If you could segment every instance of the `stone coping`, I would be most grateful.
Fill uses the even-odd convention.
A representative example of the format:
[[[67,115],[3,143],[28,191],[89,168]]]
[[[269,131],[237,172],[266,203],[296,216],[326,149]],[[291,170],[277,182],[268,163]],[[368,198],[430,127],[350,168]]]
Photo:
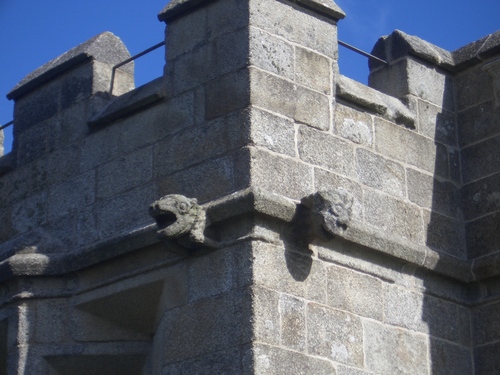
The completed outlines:
[[[100,112],[93,117],[87,124],[93,129],[99,128],[118,119],[132,114],[145,109],[149,106],[165,98],[163,77],[160,77],[116,98]]]
[[[109,32],[103,32],[52,60],[30,73],[25,77],[7,94],[7,98],[11,100],[16,100],[33,90],[37,87],[53,79],[57,76],[86,61],[92,60],[96,60],[113,66],[131,57],[127,49],[121,40],[113,34]],[[128,73],[133,74],[133,62],[119,68]]]
[[[383,93],[358,82],[342,75],[339,75],[336,84],[336,97],[355,104],[364,108],[385,118],[390,121],[402,124],[412,129],[415,129],[415,114],[410,111],[401,101],[389,95]]]
[[[361,245],[363,251],[374,252],[398,259],[439,274],[463,282],[479,281],[500,274],[500,255],[496,254],[472,261],[462,260],[446,254],[437,252],[425,246],[402,239],[359,222],[353,221],[343,233],[336,235],[346,241]],[[150,224],[111,239],[97,243],[74,252],[50,254],[15,254],[0,263],[0,282],[22,276],[50,276],[67,274],[131,252],[160,242],[156,237],[156,225]],[[261,190],[249,188],[204,204],[211,224],[230,223],[232,218],[245,214],[259,214],[291,223],[297,213],[297,203],[284,197]],[[169,261],[179,261],[182,257],[171,254]],[[242,241],[237,240],[224,245],[230,246]],[[242,240],[253,240],[250,236]],[[335,238],[331,239],[333,245]]]
[[[490,57],[500,54],[500,30],[495,32],[452,52],[448,51],[421,39],[415,36],[409,35],[399,30],[396,30],[389,35],[379,38],[372,50],[372,54],[390,63],[395,62],[404,57],[409,56],[414,56],[441,68],[454,73],[481,62]],[[376,70],[385,67],[382,63],[370,59],[369,62],[370,71]]]
[[[339,6],[332,0],[287,0],[289,1],[282,1],[292,3],[320,14],[336,21],[345,18],[345,14]],[[195,9],[203,5],[203,4],[215,0],[173,0],[167,5],[166,5],[158,15],[159,21],[167,22]]]

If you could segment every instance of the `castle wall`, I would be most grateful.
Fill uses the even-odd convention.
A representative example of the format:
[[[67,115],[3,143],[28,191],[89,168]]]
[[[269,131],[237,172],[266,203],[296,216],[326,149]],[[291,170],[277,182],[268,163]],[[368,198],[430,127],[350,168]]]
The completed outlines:
[[[130,56],[121,42],[110,33],[101,34],[30,74],[8,94],[15,102],[14,151],[0,158],[0,262],[0,372],[11,374],[196,374],[200,373],[235,374],[488,374],[496,369],[498,297],[496,174],[497,98],[494,63],[496,44],[489,46],[479,62],[465,59],[465,49],[451,53],[398,31],[379,41],[373,51],[388,62],[387,66],[371,63],[370,88],[341,75],[337,65],[337,22],[345,15],[335,4],[312,0],[283,1],[267,0],[172,1],[158,16],[167,26],[164,76],[135,89],[131,63],[117,70],[112,84],[112,67]],[[194,198],[206,217],[185,237],[156,237],[163,218],[150,218],[147,207],[169,193]]]

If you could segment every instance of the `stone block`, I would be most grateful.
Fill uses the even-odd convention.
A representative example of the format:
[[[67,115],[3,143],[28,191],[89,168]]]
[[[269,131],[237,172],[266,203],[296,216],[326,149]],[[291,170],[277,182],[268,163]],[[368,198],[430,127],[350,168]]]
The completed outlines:
[[[495,375],[500,367],[500,343],[497,342],[493,344],[481,346],[474,349],[474,369],[476,374]]]
[[[18,135],[15,135],[17,147],[16,155],[18,165],[29,163],[42,158],[47,154],[48,154],[51,148],[50,141],[50,132],[51,128],[50,119],[48,121],[26,130],[22,133]]]
[[[147,111],[142,111],[132,115],[118,122],[114,126],[120,127],[119,138],[119,146],[122,151],[122,154],[131,152],[143,147],[157,142],[173,134],[193,126],[194,124],[194,96],[192,92],[188,92],[184,94],[149,108]]]
[[[166,33],[165,38],[166,44],[166,61],[172,61],[177,57],[188,52],[191,52],[207,42],[207,7],[201,7],[183,16],[183,17],[170,21]]]
[[[463,177],[463,182],[468,183],[498,172],[500,163],[500,152],[497,151],[500,149],[500,134],[484,141],[462,149],[462,157],[461,161]]]
[[[13,205],[12,212],[12,218],[13,228],[16,233],[23,233],[41,226],[47,222],[47,193],[43,192],[41,193],[35,194]]]
[[[215,374],[224,375],[239,374],[241,366],[241,352],[237,349],[232,349],[215,353],[183,361],[165,366],[160,374],[169,375],[178,375],[201,374]]]
[[[419,61],[410,58],[406,58],[383,69],[372,72],[369,77],[369,86],[390,95],[400,99],[407,95],[413,95],[431,103],[439,107],[450,110],[454,110],[454,99],[452,78],[419,60]]]
[[[453,112],[448,111],[423,100],[418,100],[418,115],[419,133],[431,138],[446,145],[453,146],[457,146],[457,128]]]
[[[457,305],[438,298],[423,294],[411,292],[400,287],[391,285],[386,285],[384,289],[384,322],[391,325],[400,327],[429,334],[435,337],[443,338],[450,341],[459,342],[460,338],[460,330],[458,325],[459,321]]]
[[[281,327],[281,345],[300,352],[304,352],[306,348],[306,310],[304,301],[282,293],[279,300],[279,307]]]
[[[436,179],[429,175],[425,174],[413,169],[407,168],[408,196],[409,200],[422,207],[428,208],[432,210],[452,218],[458,218],[458,212],[460,205],[460,191],[455,185],[447,181],[443,181]]]
[[[365,360],[365,368],[376,373],[387,374],[425,375],[429,373],[428,345],[425,335],[412,333],[408,331],[393,327],[387,326],[371,321],[363,321]]]
[[[448,148],[449,170],[449,179],[458,184],[462,184],[462,175],[460,159],[460,152],[458,149],[452,148]]]
[[[163,196],[169,194],[181,194],[190,197],[195,197],[201,203],[226,195],[240,189],[248,186],[248,179],[238,177],[241,170],[248,171],[248,166],[243,167],[240,163],[247,163],[243,160],[239,161],[237,156],[229,156],[207,161],[184,170],[165,177],[158,181],[158,196]]]
[[[336,103],[335,107],[334,124],[334,132],[339,135],[355,143],[367,146],[372,146],[373,140],[373,132],[372,117],[367,113],[339,103]]]
[[[431,173],[435,173],[439,176],[448,178],[448,157],[446,148],[435,143],[428,138],[419,135],[412,131],[404,129],[392,123],[376,118],[375,125],[376,150],[382,154],[417,167]]]
[[[215,118],[224,116],[230,113],[244,108],[248,106],[250,102],[250,95],[249,88],[250,84],[247,70],[240,70],[210,82],[205,87],[205,119],[210,120]]]
[[[193,302],[200,299],[210,297],[227,292],[232,288],[233,284],[234,273],[238,271],[233,268],[233,260],[232,251],[222,249],[205,256],[194,258],[189,263],[188,269],[189,277],[189,301]]]
[[[496,212],[465,224],[467,248],[469,259],[472,259],[486,255],[491,254],[500,250],[500,212]]]
[[[207,34],[208,38],[214,38],[222,34],[228,33],[246,27],[249,21],[248,14],[248,5],[244,2],[237,0],[226,0],[224,1],[217,1],[206,5],[207,11]]]
[[[249,56],[249,62],[250,64],[268,72],[281,76],[289,80],[294,80],[294,47],[283,39],[253,27],[250,27],[249,40],[250,45]]]
[[[328,95],[332,93],[333,85],[333,71],[332,60],[314,52],[297,46],[295,49],[295,80],[297,83]]]
[[[331,362],[318,358],[305,355],[294,351],[290,351],[279,347],[274,347],[260,344],[256,344],[251,348],[249,348],[243,357],[243,370],[242,374],[246,375],[257,374],[279,375],[300,374],[331,375],[335,375],[336,371]]]
[[[314,168],[314,185],[316,190],[326,190],[334,188],[343,188],[352,194],[354,198],[352,208],[352,218],[362,222],[363,218],[363,210],[362,206],[363,200],[363,192],[361,186],[357,182],[319,168]]]
[[[477,218],[500,210],[500,172],[493,175],[465,185],[461,189],[462,208],[464,213],[465,220],[473,220]]]
[[[332,307],[350,312],[354,314],[370,318],[381,321],[383,318],[383,300],[380,296],[382,295],[382,282],[377,278],[348,269],[336,266],[331,266],[327,268],[327,304]]]
[[[154,145],[154,172],[155,176],[163,176],[183,169],[189,166],[197,164],[205,160],[221,156],[229,151],[248,144],[249,132],[248,115],[246,111],[239,111],[229,115],[212,121],[204,126],[187,129],[172,136]]]
[[[254,244],[254,284],[292,295],[321,303],[326,303],[326,274],[323,262],[312,260],[310,255],[295,253],[273,245],[260,242]]]
[[[233,348],[249,341],[251,337],[250,325],[240,322],[249,322],[251,318],[251,302],[249,292],[240,291],[205,299],[170,310],[164,314],[163,349],[163,356],[167,364],[174,363],[179,361]]]
[[[314,165],[323,167],[331,171],[344,176],[350,177],[354,176],[354,151],[351,144],[341,139],[326,133],[311,129],[305,126],[300,126],[298,134],[298,149],[300,158],[305,161]]]
[[[457,110],[460,111],[492,99],[493,95],[492,81],[488,73],[483,70],[481,65],[478,64],[472,68],[464,71],[455,78],[456,96]]]
[[[293,121],[287,118],[275,115],[269,112],[252,107],[250,113],[251,118],[250,141],[257,146],[261,146],[275,152],[293,157],[297,156],[295,141],[295,129]]]
[[[359,181],[371,187],[400,198],[404,198],[406,195],[406,191],[405,170],[401,165],[364,149],[360,148],[356,150],[356,171]]]
[[[431,368],[430,373],[438,375],[472,374],[473,374],[473,362],[471,353],[469,348],[458,346],[442,340],[431,338],[429,343],[430,347]]]
[[[251,103],[256,106],[284,115],[298,122],[304,123],[319,129],[326,130],[330,129],[330,102],[327,96],[298,85],[291,82],[257,69],[251,67],[250,71],[251,89]]]
[[[75,178],[80,174],[80,148],[75,144],[68,146],[68,147],[53,151],[44,159],[47,169],[51,171],[50,176],[50,183],[56,185]]]
[[[492,136],[499,132],[500,124],[500,108],[494,108],[492,102],[489,101],[463,111],[459,113],[457,117],[458,123],[458,131],[460,143],[460,146],[464,147]]]
[[[77,212],[93,204],[96,196],[95,188],[96,180],[94,171],[90,171],[81,175],[51,187],[48,194],[48,202],[47,206],[48,210],[47,214],[49,221],[54,222],[60,220],[63,216]]]
[[[491,343],[500,340],[500,328],[497,323],[500,319],[500,302],[494,302],[489,304],[483,305],[473,308],[472,313],[472,322],[473,340],[475,345],[482,345]]]
[[[175,73],[173,77],[173,93],[179,93],[184,92],[197,86],[218,78],[228,73],[233,72],[245,67],[248,61],[248,32],[245,30],[239,30],[232,33],[224,34],[198,47],[189,53],[181,56],[170,62],[173,66]]]
[[[414,242],[422,242],[423,238],[422,218],[420,209],[406,202],[399,200],[393,198],[375,191],[367,190],[365,192],[364,209],[365,219],[367,223],[376,227],[389,234],[399,236]]]
[[[258,27],[266,31],[277,35],[297,44],[315,51],[336,60],[338,57],[338,49],[337,44],[330,41],[337,40],[337,27],[335,22],[315,16],[301,8],[296,8],[287,3],[275,2],[267,0],[252,0],[250,3],[250,22],[252,26]]]
[[[363,336],[361,320],[357,316],[340,311],[318,305],[310,302],[307,306],[307,337],[308,353],[317,356],[322,357],[340,363],[357,367],[363,367],[364,356],[368,355],[368,350],[363,352]]]
[[[278,292],[266,288],[258,287],[254,287],[253,290],[253,304],[254,318],[253,327],[255,339],[257,341],[272,345],[280,345],[281,329],[280,323],[279,296]]]
[[[120,147],[120,138],[115,136],[116,130],[112,127],[108,127],[97,132],[94,132],[88,135],[82,142],[80,148],[80,172],[85,172],[97,166],[119,157],[123,156]]]
[[[465,233],[462,221],[458,219],[452,219],[432,211],[423,210],[424,229],[426,233],[425,242],[427,246],[438,251],[446,253],[458,258],[464,259],[467,257],[465,243]]]
[[[95,208],[96,221],[99,234],[99,238],[103,239],[111,237],[138,227],[138,226],[151,223],[152,221],[151,217],[148,215],[147,208],[155,199],[154,188],[150,185],[144,185],[117,196],[111,198],[103,202]]]
[[[35,338],[38,343],[52,343],[64,341],[66,337],[67,315],[67,299],[45,299],[37,302],[37,308],[36,313],[37,319],[35,327]]]
[[[97,170],[97,197],[105,199],[119,194],[151,181],[153,173],[153,147],[151,146],[139,150],[103,165],[99,166]]]
[[[294,199],[300,199],[305,196],[312,193],[313,187],[313,171],[311,167],[294,159],[279,156],[264,150],[256,149],[251,149],[251,176],[252,186],[265,190],[269,192],[285,196]]]
[[[60,110],[63,110],[72,106],[80,101],[89,97],[95,92],[108,92],[110,88],[111,66],[95,61],[94,61],[90,64],[84,64],[68,73],[64,76],[61,82],[60,101]]]
[[[364,371],[356,368],[344,366],[342,365],[338,365],[337,368],[337,375],[373,375],[373,373],[371,372]]]
[[[60,82],[55,81],[26,95],[21,99],[16,101],[14,108],[14,117],[16,121],[13,132],[15,137],[33,126],[55,116],[59,110],[59,102]]]

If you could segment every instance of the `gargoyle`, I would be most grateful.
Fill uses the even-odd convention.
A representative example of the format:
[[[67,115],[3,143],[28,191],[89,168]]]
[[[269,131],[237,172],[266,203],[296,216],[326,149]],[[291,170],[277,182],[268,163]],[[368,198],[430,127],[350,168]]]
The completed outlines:
[[[310,210],[310,219],[312,222],[313,232],[317,232],[321,227],[332,235],[340,234],[346,230],[350,222],[352,214],[353,196],[348,191],[343,188],[337,188],[335,189],[319,191],[302,199],[301,203]]]
[[[158,228],[157,235],[160,240],[167,241],[174,239],[182,246],[190,250],[201,248],[216,248],[216,243],[205,236],[204,232],[207,222],[205,209],[197,203],[196,198],[188,198],[182,195],[172,194],[163,197],[152,204],[149,208],[149,213],[154,219]]]

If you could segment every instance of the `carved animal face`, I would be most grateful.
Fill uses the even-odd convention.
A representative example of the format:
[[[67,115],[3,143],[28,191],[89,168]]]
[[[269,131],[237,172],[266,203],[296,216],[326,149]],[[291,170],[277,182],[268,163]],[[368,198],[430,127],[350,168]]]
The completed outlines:
[[[200,207],[197,203],[197,199],[191,199],[181,195],[173,194],[171,195],[167,195],[156,201],[149,207],[149,214],[154,218],[159,229],[157,233],[159,238],[175,238],[189,233],[196,223]]]

